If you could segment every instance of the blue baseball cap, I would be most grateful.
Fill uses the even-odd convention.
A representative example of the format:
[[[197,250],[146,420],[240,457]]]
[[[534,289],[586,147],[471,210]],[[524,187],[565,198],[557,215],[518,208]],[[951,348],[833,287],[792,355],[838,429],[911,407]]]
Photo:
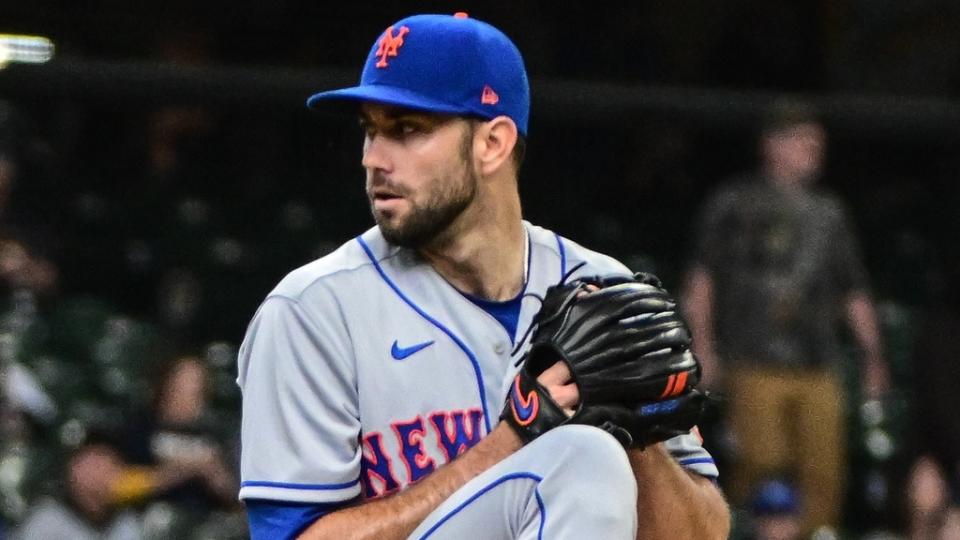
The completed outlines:
[[[358,102],[369,101],[444,114],[480,117],[487,120],[503,115],[511,118],[522,135],[527,136],[530,97],[528,79],[520,52],[507,36],[490,24],[468,17],[464,12],[453,15],[416,15],[401,20],[388,27],[374,43],[367,57],[358,86],[318,93],[307,99],[307,107],[320,108],[332,102],[354,101]]]

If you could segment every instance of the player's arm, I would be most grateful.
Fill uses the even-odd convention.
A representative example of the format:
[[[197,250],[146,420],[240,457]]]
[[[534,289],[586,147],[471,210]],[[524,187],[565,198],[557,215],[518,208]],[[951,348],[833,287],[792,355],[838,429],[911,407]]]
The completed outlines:
[[[627,452],[638,485],[637,516],[640,525],[637,539],[682,538],[696,540],[727,539],[730,528],[730,514],[729,509],[718,487],[708,478],[687,470],[670,454],[664,443],[658,443],[643,449],[631,448]],[[537,380],[551,384],[551,395],[569,414],[579,401],[579,390],[571,381],[569,369],[564,363],[556,363]]]
[[[363,504],[327,514],[315,522],[298,537],[303,540],[335,538],[364,539],[405,539],[436,508],[467,482],[482,473],[520,448],[522,444],[513,430],[501,422],[475,446],[453,461],[441,467],[406,490]]]
[[[516,432],[505,422],[500,422],[491,432],[476,445],[450,463],[444,465],[406,490],[367,503],[328,514],[313,523],[299,538],[303,540],[330,538],[371,539],[405,539],[435,509],[455,492],[468,482],[521,448],[522,443]],[[570,382],[569,371],[561,362],[546,370],[536,381],[550,393],[552,398],[565,407],[572,407],[579,398],[575,385]]]
[[[303,540],[329,538],[374,539],[404,539],[438,506],[469,481],[521,448],[522,444],[514,429],[504,422],[500,422],[487,437],[453,461],[444,465],[406,490],[367,503],[328,514],[312,524],[299,538]],[[546,370],[537,380],[559,403],[572,406],[578,398],[576,388],[569,380],[569,371],[559,362],[554,368]]]
[[[638,496],[637,505],[639,526],[637,536],[638,540],[647,539],[676,538],[713,540],[727,539],[730,528],[730,514],[729,509],[720,491],[712,480],[685,470],[670,454],[662,442],[644,450],[632,449],[627,452],[638,483]]]
[[[353,359],[345,323],[335,312],[335,298],[318,283],[308,304],[280,295],[272,295],[265,300],[250,323],[238,356],[238,383],[242,391],[241,468],[240,497],[246,505],[253,540],[293,539],[318,517],[354,503],[360,495],[359,405]]]
[[[556,362],[537,377],[538,383],[548,381],[564,391],[550,390],[550,395],[558,406],[575,422],[578,417],[586,418],[589,410],[610,411],[608,421],[630,432],[632,442],[651,440],[654,444],[631,445],[627,452],[637,482],[638,538],[725,539],[729,533],[730,523],[729,510],[718,488],[706,477],[687,471],[670,453],[656,432],[675,432],[669,426],[690,430],[681,404],[674,419],[666,417],[645,424],[630,413],[615,415],[616,405],[581,402],[583,394],[598,400],[603,391],[588,386],[590,373],[583,366],[579,357],[560,345],[558,349],[566,352],[566,362]],[[680,356],[666,355],[672,359],[664,364],[677,367],[689,358],[682,352],[690,337],[675,343],[671,340],[686,333],[675,331],[683,328],[683,321],[675,318],[672,301],[664,300],[665,293],[652,276],[646,276],[641,283],[630,283],[628,288],[600,290],[597,285],[587,286],[588,294],[578,293],[579,302],[584,304],[601,299],[619,324],[612,328],[595,322],[601,309],[583,310],[591,315],[585,325],[606,328],[605,334],[629,337],[637,344],[631,353],[614,364],[624,380],[636,381],[659,372],[654,368],[662,363],[663,351],[676,346]],[[580,322],[576,308],[564,313],[561,308],[561,320]],[[544,310],[555,304],[549,291],[544,301]],[[687,372],[681,372],[667,380],[687,380]],[[594,362],[605,353],[599,351],[586,362]],[[556,331],[554,339],[565,342],[562,331]],[[550,331],[553,327],[546,323],[539,330]],[[566,340],[573,343],[589,341],[582,338]],[[599,388],[608,388],[611,383],[605,380]],[[633,365],[636,371],[625,371],[624,367]],[[655,352],[649,355],[642,353],[647,348]],[[539,343],[535,335],[534,354]],[[579,369],[577,378],[572,372]],[[573,413],[578,406],[581,412]]]

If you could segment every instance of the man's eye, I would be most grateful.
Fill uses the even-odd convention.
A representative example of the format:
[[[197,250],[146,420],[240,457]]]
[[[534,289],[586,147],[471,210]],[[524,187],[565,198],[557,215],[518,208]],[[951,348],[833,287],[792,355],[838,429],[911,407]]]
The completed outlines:
[[[404,135],[410,135],[420,131],[418,126],[412,123],[402,122],[397,124],[397,133]]]

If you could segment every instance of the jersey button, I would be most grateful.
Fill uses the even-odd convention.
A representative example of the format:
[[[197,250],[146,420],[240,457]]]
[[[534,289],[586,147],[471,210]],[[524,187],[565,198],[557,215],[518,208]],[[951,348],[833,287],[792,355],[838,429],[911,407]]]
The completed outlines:
[[[507,347],[506,343],[502,342],[497,342],[494,346],[494,351],[497,355],[501,355],[505,353],[507,351]]]

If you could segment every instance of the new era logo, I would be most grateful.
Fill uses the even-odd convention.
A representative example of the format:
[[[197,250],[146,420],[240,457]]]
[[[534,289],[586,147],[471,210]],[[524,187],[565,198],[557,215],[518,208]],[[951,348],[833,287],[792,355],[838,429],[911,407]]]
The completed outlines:
[[[386,30],[380,40],[378,46],[375,56],[379,57],[379,61],[374,65],[378,68],[384,68],[388,67],[387,57],[396,57],[398,54],[398,49],[404,44],[404,36],[409,32],[409,28],[405,26],[401,27],[396,35],[394,35],[394,27],[390,26]]]
[[[481,103],[487,105],[496,105],[499,101],[499,96],[489,85],[485,85],[482,91],[481,99]]]

